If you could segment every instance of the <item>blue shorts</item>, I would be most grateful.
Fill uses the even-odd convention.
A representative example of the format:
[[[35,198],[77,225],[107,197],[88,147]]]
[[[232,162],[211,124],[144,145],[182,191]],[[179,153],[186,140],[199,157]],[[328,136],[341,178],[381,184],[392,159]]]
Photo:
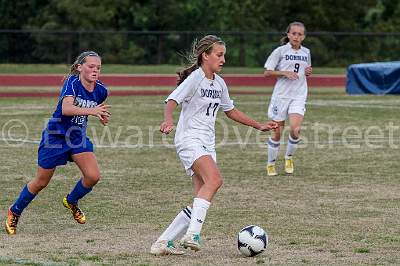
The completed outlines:
[[[71,139],[66,139],[64,135],[48,134],[47,130],[43,130],[42,137],[38,150],[38,165],[45,169],[52,169],[60,165],[65,165],[69,161],[73,162],[72,155],[85,152],[93,152],[94,150],[92,142],[85,135],[81,138],[70,140]]]

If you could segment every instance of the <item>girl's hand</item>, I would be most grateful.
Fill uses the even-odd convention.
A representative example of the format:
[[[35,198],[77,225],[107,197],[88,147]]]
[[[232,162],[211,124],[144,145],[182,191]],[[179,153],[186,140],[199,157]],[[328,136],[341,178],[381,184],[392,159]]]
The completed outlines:
[[[110,116],[101,116],[101,119],[98,120],[104,125],[102,126],[106,126],[108,123],[110,119]]]
[[[168,134],[174,129],[174,125],[172,121],[165,121],[161,123],[160,128],[160,132],[165,133],[163,134]]]
[[[284,76],[289,79],[292,80],[297,80],[299,77],[297,73],[289,71],[285,71],[285,72]]]
[[[310,66],[308,67],[306,67],[305,70],[305,74],[306,76],[310,76],[312,73],[312,67]]]
[[[107,110],[112,106],[110,105],[106,105],[103,103],[102,103],[93,108],[93,112],[92,113],[93,116],[97,116],[100,120],[104,120],[104,117],[110,117],[111,115],[111,113]]]
[[[270,121],[265,124],[261,124],[260,128],[258,129],[261,131],[269,131],[275,129],[279,127],[278,123],[274,122],[275,121]]]

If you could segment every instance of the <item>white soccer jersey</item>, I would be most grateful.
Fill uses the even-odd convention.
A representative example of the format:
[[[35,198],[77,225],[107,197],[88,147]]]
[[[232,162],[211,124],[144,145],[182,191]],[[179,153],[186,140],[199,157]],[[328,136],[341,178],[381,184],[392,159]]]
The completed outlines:
[[[265,70],[280,71],[293,71],[297,73],[300,79],[295,80],[291,80],[285,77],[278,77],[273,91],[272,98],[277,97],[282,98],[306,100],[307,96],[307,82],[305,74],[305,68],[311,65],[311,57],[310,50],[307,48],[302,46],[297,50],[293,49],[290,42],[275,49],[268,58],[264,66]]]
[[[223,79],[219,76],[215,74],[214,81],[205,77],[205,74],[200,67],[189,75],[168,97],[165,101],[173,100],[182,105],[182,109],[180,115],[175,135],[175,144],[178,150],[184,146],[195,144],[203,145],[209,149],[215,149],[215,123],[218,110],[221,106],[224,111],[231,111],[234,107],[233,102],[229,96],[228,89]]]

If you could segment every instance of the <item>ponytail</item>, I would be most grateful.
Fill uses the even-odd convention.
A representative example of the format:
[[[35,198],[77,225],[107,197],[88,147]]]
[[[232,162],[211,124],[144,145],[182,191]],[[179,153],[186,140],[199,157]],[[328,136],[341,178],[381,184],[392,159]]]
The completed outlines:
[[[192,44],[191,50],[188,56],[185,57],[188,62],[188,66],[182,70],[176,73],[178,76],[177,81],[177,85],[180,85],[190,74],[201,66],[202,62],[202,54],[205,53],[210,54],[212,50],[213,45],[217,43],[220,44],[225,45],[221,38],[214,35],[208,35],[199,40],[198,43],[196,39]]]
[[[289,42],[289,38],[286,36],[285,36],[281,38],[280,41],[281,45],[284,45],[288,43]]]

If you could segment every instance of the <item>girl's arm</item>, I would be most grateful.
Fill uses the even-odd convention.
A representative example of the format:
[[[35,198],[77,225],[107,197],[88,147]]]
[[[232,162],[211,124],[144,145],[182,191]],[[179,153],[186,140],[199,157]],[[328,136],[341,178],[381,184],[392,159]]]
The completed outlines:
[[[312,73],[312,68],[313,67],[309,66],[305,68],[305,74],[306,76],[310,76]]]
[[[254,120],[249,117],[239,110],[235,108],[231,110],[224,113],[231,119],[242,124],[253,127],[254,128],[263,131],[268,131],[274,129],[278,127],[277,123],[272,121],[265,124],[261,124]]]
[[[90,115],[98,117],[101,120],[103,120],[103,117],[109,117],[111,113],[107,110],[112,106],[108,105],[103,104],[105,103],[100,104],[95,107],[91,108],[84,108],[78,107],[73,104],[74,102],[74,97],[70,96],[68,96],[63,98],[62,105],[62,114],[66,116],[85,115]]]
[[[298,74],[292,71],[281,71],[269,70],[265,70],[264,73],[264,77],[272,76],[279,77],[285,77],[291,80],[295,80],[299,78]]]
[[[178,105],[176,101],[172,100],[169,100],[166,104],[164,111],[164,120],[161,124],[160,127],[160,131],[163,133],[168,134],[172,131],[174,127],[173,120],[173,115],[172,117],[173,112],[177,106]]]

